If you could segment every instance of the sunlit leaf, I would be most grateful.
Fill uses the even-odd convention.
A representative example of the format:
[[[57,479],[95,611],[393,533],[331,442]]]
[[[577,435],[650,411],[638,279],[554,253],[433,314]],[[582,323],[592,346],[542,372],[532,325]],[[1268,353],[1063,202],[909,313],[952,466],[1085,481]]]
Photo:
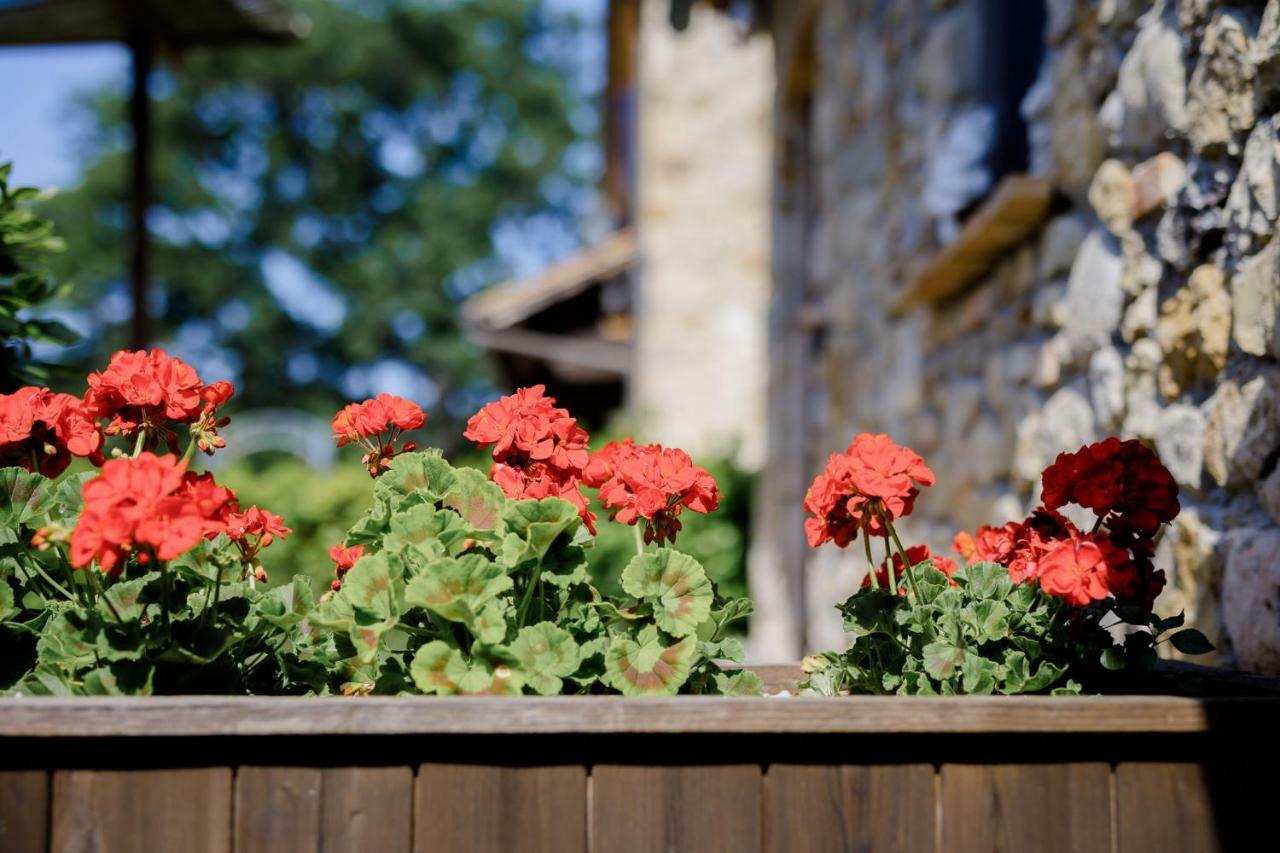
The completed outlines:
[[[708,618],[714,596],[712,586],[701,565],[690,556],[664,547],[652,553],[636,555],[623,572],[621,581],[624,590],[630,595],[655,600],[654,617],[658,626],[673,636],[684,637],[695,633],[699,624]]]
[[[635,640],[624,637],[613,637],[606,653],[604,681],[610,686],[628,696],[655,695],[674,695],[687,679],[697,643],[693,637],[686,637],[668,645],[654,625],[641,630]]]
[[[560,693],[563,687],[562,679],[575,673],[579,665],[580,659],[579,648],[568,631],[549,622],[541,622],[521,629],[509,649],[518,662],[528,686],[540,695],[555,695]]]

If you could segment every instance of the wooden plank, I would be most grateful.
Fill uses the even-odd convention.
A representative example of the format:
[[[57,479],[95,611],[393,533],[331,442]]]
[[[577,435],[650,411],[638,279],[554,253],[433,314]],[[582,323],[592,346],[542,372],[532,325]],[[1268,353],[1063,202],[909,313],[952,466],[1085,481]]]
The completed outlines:
[[[49,813],[49,774],[42,770],[0,770],[0,851],[7,853],[43,853],[47,848]]]
[[[228,853],[231,849],[232,771],[228,768],[107,771],[70,770],[53,773],[51,850],[66,853],[83,850],[98,853],[154,853],[158,851],[180,851],[184,853]]]
[[[1110,767],[1102,763],[994,765],[943,765],[940,772],[941,850],[971,850],[1043,853],[1110,850],[1111,844],[1111,810]]]
[[[412,848],[413,773],[410,767],[325,768],[323,776],[321,853],[356,853],[366,850],[382,853],[408,853]]]
[[[694,697],[690,698],[564,697],[372,697],[350,698],[265,697],[157,697],[70,699],[40,698],[0,699],[0,736],[72,738],[86,736],[301,735],[619,733],[1137,733],[1228,732],[1271,725],[1280,713],[1280,697],[1198,699],[1160,696],[1014,697]]]
[[[320,848],[322,771],[316,768],[302,767],[249,767],[239,767],[236,773],[234,835],[236,853],[314,853]]]
[[[1053,193],[1052,185],[1046,179],[1024,175],[1010,175],[1003,178],[989,198],[969,217],[957,238],[941,250],[912,280],[895,305],[895,310],[903,311],[917,306],[934,303],[959,292],[967,285],[989,272],[1002,257],[1037,231],[1048,217]]]
[[[818,851],[889,851],[933,853],[936,841],[935,776],[933,765],[834,766],[770,765],[764,778],[764,806],[765,850],[783,852],[793,850]]]
[[[460,850],[499,853],[514,850],[530,853],[579,853],[586,850],[587,771],[580,766],[534,767],[485,766],[461,764],[424,764],[419,769],[414,799],[414,853],[443,853]]]
[[[748,853],[762,849],[762,770],[757,764],[711,766],[637,766],[605,765],[593,767],[591,775],[589,850],[613,853],[701,853],[712,849]]]
[[[1208,853],[1229,849],[1250,849],[1246,847],[1231,848],[1220,841],[1211,795],[1204,770],[1199,764],[1188,763],[1143,762],[1118,764],[1115,770],[1118,853],[1145,853],[1150,850],[1165,853]],[[1258,804],[1265,819],[1272,815],[1275,805],[1273,801]],[[1218,791],[1219,797],[1228,792]]]

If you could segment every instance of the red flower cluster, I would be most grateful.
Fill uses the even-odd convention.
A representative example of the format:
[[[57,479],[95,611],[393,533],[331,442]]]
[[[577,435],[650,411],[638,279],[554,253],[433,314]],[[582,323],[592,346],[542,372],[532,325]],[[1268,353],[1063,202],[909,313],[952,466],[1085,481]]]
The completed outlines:
[[[417,444],[408,442],[397,448],[396,443],[402,433],[421,428],[427,418],[420,406],[400,397],[384,393],[362,402],[348,404],[333,417],[331,426],[338,448],[354,442],[367,451],[361,461],[368,469],[371,476],[378,477],[397,454],[414,450]]]
[[[38,472],[49,477],[56,477],[68,467],[72,456],[88,458],[96,464],[101,464],[103,438],[96,422],[86,411],[83,401],[69,394],[53,393],[47,389],[28,386],[8,395],[0,394],[0,467],[15,466]]]
[[[209,454],[225,443],[217,436],[217,429],[227,424],[229,419],[217,417],[216,409],[227,402],[235,391],[229,382],[222,381],[206,386],[191,366],[159,349],[147,351],[120,351],[115,353],[104,371],[89,374],[84,406],[92,418],[109,418],[105,434],[129,437],[141,429],[147,433],[147,444],[161,437],[172,452],[177,449],[177,440],[172,425],[186,424],[201,449]]]
[[[545,385],[521,389],[485,406],[469,419],[464,435],[482,449],[491,446],[494,463],[490,476],[511,499],[559,497],[575,505],[588,529],[594,534],[596,515],[589,510],[586,497],[581,490],[584,471],[590,459],[588,448],[589,437],[567,410],[556,406],[555,398],[545,396]]]
[[[1080,607],[1111,597],[1149,608],[1165,584],[1164,572],[1153,569],[1154,537],[1161,524],[1173,520],[1179,509],[1177,485],[1153,452],[1136,441],[1121,441],[1113,438],[1060,456],[1043,474],[1043,506],[1021,523],[1011,522],[999,528],[983,527],[974,535],[958,532],[952,546],[968,561],[993,561],[1006,567],[1015,582],[1036,582],[1046,591]],[[1056,510],[1070,502],[1092,509],[1099,521],[1092,531],[1082,532]]]
[[[629,439],[623,442],[611,442],[591,459],[584,476],[585,483],[598,488],[602,505],[612,510],[610,518],[629,525],[645,520],[644,537],[645,543],[669,541],[673,543],[682,526],[679,517],[683,507],[699,513],[708,513],[718,508],[720,493],[714,479],[706,470],[693,464],[691,458],[682,450],[654,445],[637,446]]]
[[[932,554],[927,545],[910,546],[906,551],[907,558],[913,568],[928,560],[934,568],[940,571],[949,578],[957,571],[957,563],[946,557]],[[895,578],[899,584],[898,594],[906,596],[904,566],[900,554],[894,553],[892,557]],[[876,571],[876,579],[880,588],[887,589],[891,586],[888,572],[889,560],[884,560]],[[869,573],[862,581],[863,588],[871,586],[872,580]],[[951,585],[956,585],[953,580]]]
[[[262,582],[268,580],[265,572],[256,562],[258,553],[277,539],[283,539],[293,531],[284,525],[283,519],[271,512],[252,506],[242,511],[238,510],[226,513],[223,518],[226,533],[232,542],[240,550],[242,563],[253,566],[255,580]]]
[[[338,544],[332,546],[329,551],[330,558],[334,561],[336,578],[330,583],[334,592],[341,588],[342,580],[347,572],[351,570],[364,554],[364,545],[355,545],[348,548]]]
[[[862,433],[856,436],[844,454],[833,454],[829,459],[825,470],[816,477],[805,497],[804,509],[813,515],[805,523],[806,536],[811,547],[817,547],[830,540],[843,548],[854,540],[860,528],[870,535],[882,535],[886,530],[884,523],[911,514],[920,487],[930,486],[936,481],[933,473],[918,454],[893,442],[887,435]]]
[[[277,516],[253,507],[241,512],[233,491],[218,485],[209,473],[199,475],[186,471],[186,463],[171,455],[159,456],[144,451],[136,457],[125,457],[105,462],[100,475],[87,482],[83,489],[84,509],[70,537],[72,566],[82,568],[97,560],[102,571],[118,576],[131,554],[144,566],[152,560],[170,561],[195,546],[203,538],[213,538],[225,531],[240,548],[247,564],[259,550],[290,532]]]
[[[1042,503],[1047,508],[1054,510],[1071,502],[1090,509],[1111,529],[1149,538],[1165,523],[1172,521],[1180,510],[1177,485],[1169,471],[1162,465],[1154,452],[1136,440],[1110,439],[1084,447],[1072,454],[1062,453],[1042,474]]]

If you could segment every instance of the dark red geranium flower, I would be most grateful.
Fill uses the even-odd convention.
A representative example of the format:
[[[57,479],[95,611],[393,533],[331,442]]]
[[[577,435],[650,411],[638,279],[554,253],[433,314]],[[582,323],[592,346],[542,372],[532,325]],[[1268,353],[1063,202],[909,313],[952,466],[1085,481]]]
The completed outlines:
[[[361,461],[375,478],[385,470],[396,455],[416,449],[416,443],[408,442],[400,446],[396,444],[402,433],[420,428],[425,423],[426,415],[418,405],[406,399],[385,393],[359,403],[349,403],[332,418],[331,426],[338,448],[351,443],[359,444],[366,452]]]
[[[815,548],[827,541],[835,541],[839,547],[844,547],[855,538],[860,528],[872,536],[886,533],[885,523],[911,514],[920,487],[930,486],[936,481],[933,473],[918,454],[893,442],[887,435],[862,433],[856,436],[844,454],[834,454],[829,458],[826,469],[815,479],[806,495],[804,508],[814,516],[806,521],[806,535],[810,545]]]
[[[932,554],[928,546],[918,545],[907,548],[906,555],[913,568],[927,561],[931,561],[931,565],[949,578],[959,569],[955,562],[943,556]],[[905,595],[907,587],[903,563],[900,555],[894,552],[892,559],[895,577],[899,585],[898,594]],[[890,561],[884,560],[875,572],[879,588],[888,589],[890,585],[888,566]],[[871,586],[871,578],[869,574],[863,580],[861,585],[865,588]],[[954,579],[950,584],[956,586]]]
[[[100,475],[87,482],[83,488],[84,508],[70,539],[72,565],[79,569],[97,560],[102,571],[113,575],[121,573],[130,554],[144,564],[152,559],[171,560],[193,547],[204,537],[222,528],[227,504],[218,505],[212,480],[186,478],[186,464],[171,455],[160,456],[145,452],[139,455],[106,461]],[[222,489],[218,494],[232,495],[231,490]]]
[[[1125,528],[1147,536],[1153,535],[1161,524],[1172,521],[1180,509],[1177,484],[1154,452],[1138,441],[1109,438],[1104,441],[1086,446],[1074,453],[1062,453],[1043,473],[1042,502],[1047,509],[1056,509],[1068,503],[1075,503],[1090,509],[1113,530]]]
[[[356,545],[349,547],[344,547],[339,543],[330,548],[329,555],[335,564],[335,573],[336,577],[331,583],[332,589],[336,591],[341,588],[342,580],[347,572],[351,570],[354,566],[364,555],[364,545]]]
[[[148,351],[119,351],[113,355],[106,370],[89,374],[85,405],[86,410],[93,418],[109,418],[106,434],[130,437],[140,430],[146,430],[148,446],[155,440],[163,440],[171,450],[176,450],[176,435],[173,425],[196,425],[196,438],[208,453],[219,444],[215,429],[226,424],[226,418],[217,418],[215,410],[235,393],[230,383],[222,382],[206,386],[191,366],[159,349]]]
[[[48,477],[56,477],[68,467],[72,456],[88,458],[95,464],[101,464],[103,438],[97,423],[86,411],[82,401],[71,395],[51,392],[47,389],[28,386],[7,395],[0,394],[0,466],[15,466],[39,472]]]
[[[625,524],[636,524],[644,520],[644,542],[673,542],[682,527],[679,516],[684,507],[699,513],[708,513],[718,508],[720,493],[714,478],[704,469],[695,465],[683,450],[652,445],[636,446],[632,443],[617,445],[608,451],[611,474],[600,486],[599,494],[602,504],[611,511],[611,518]]]

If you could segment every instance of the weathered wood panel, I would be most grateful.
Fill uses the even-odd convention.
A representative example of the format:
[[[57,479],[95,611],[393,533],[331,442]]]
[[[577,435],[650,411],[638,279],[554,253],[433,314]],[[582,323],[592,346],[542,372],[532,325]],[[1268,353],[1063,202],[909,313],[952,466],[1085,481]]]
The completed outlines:
[[[1015,853],[1032,850],[1043,853],[1110,850],[1111,844],[1111,815],[1110,766],[1101,763],[1072,764],[969,765],[947,764],[941,767],[940,801],[942,814],[940,832],[941,850],[1005,851]]]
[[[0,772],[0,851],[7,853],[43,853],[47,847],[49,815],[49,774],[43,770],[10,770]]]
[[[360,853],[367,850],[382,853],[409,853],[412,847],[413,773],[410,767],[374,767],[328,768],[323,773],[321,853]]]
[[[515,850],[530,853],[580,853],[587,848],[587,773],[583,766],[531,767],[487,766],[464,764],[424,764],[419,768],[414,799],[414,853],[443,853],[460,850],[499,853]]]
[[[1115,769],[1118,853],[1212,853],[1228,849],[1219,842],[1219,832],[1205,770],[1201,765],[1192,763],[1141,762],[1119,764]],[[1254,807],[1264,809],[1266,817],[1256,811],[1255,815],[1262,818],[1256,825],[1259,830],[1267,828],[1268,834],[1273,823],[1269,818],[1275,803],[1256,802]]]
[[[234,836],[236,853],[316,853],[320,848],[322,771],[316,768],[300,767],[249,767],[238,768],[235,783]]]
[[[898,853],[934,853],[936,841],[935,776],[933,765],[837,766],[775,764],[768,768],[764,781],[764,806],[765,850],[780,853],[793,850],[814,851],[894,851]]]
[[[301,697],[160,697],[72,699],[35,698],[0,699],[0,737],[274,735],[493,734],[752,733],[769,734],[908,733],[933,734],[984,733],[1147,733],[1224,732],[1271,725],[1280,709],[1280,697],[1201,699],[1162,696],[1016,697],[866,697],[824,698],[694,697],[690,698],[567,697],[406,697],[317,698]]]
[[[62,770],[53,774],[51,850],[61,853],[153,853],[157,851],[179,851],[183,853],[228,853],[231,849],[232,769],[215,767],[194,769],[96,770]]]
[[[696,853],[713,850],[753,853],[762,849],[762,772],[758,764],[711,766],[642,766],[606,765],[593,767],[590,782],[590,850],[617,853]]]

